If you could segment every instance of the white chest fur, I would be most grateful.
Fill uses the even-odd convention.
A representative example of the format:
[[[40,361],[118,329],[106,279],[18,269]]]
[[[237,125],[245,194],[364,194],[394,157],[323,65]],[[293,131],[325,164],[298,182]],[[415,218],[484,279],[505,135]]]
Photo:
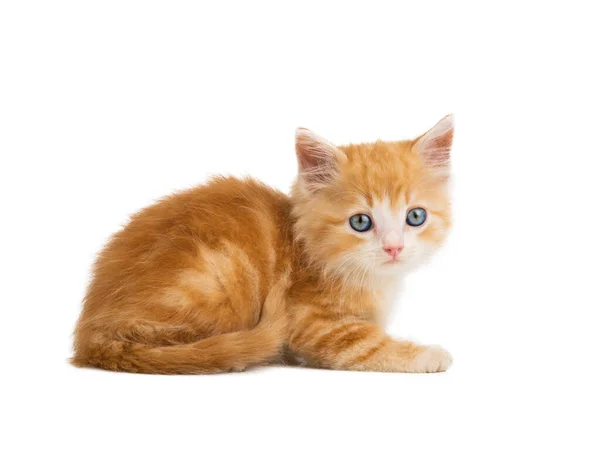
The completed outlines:
[[[383,283],[381,288],[377,292],[377,305],[376,320],[379,325],[385,328],[390,321],[393,314],[396,309],[403,286],[403,280],[399,278],[396,278],[391,280],[387,280]]]

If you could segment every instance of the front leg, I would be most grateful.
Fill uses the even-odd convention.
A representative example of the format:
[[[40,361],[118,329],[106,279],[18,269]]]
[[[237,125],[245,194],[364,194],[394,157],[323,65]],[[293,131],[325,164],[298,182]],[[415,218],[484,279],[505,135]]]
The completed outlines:
[[[301,320],[295,320],[291,322],[292,327],[288,345],[293,353],[307,360],[310,365],[327,368],[341,370],[392,372],[444,372],[451,364],[451,356],[446,350],[436,346],[424,346],[408,341],[397,341],[388,336],[382,328],[373,323],[353,318],[337,318],[321,313],[304,314]]]

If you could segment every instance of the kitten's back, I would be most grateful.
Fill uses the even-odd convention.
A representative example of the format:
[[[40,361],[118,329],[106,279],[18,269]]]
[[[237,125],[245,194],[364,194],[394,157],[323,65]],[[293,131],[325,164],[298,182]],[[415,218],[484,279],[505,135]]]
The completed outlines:
[[[271,317],[264,320],[271,323],[277,320],[282,279],[286,279],[292,255],[289,197],[253,180],[220,177],[203,186],[170,196],[134,215],[130,223],[109,242],[98,258],[75,335],[75,363],[112,369],[167,373],[182,373],[227,370],[235,359],[242,366],[270,356],[280,344],[276,327],[261,328],[263,305],[271,292]],[[246,352],[239,342],[252,343],[251,336],[236,336],[249,330],[260,335],[251,355],[238,355]],[[184,359],[174,346],[186,346],[188,353]],[[232,334],[214,343],[209,341],[214,335]],[[201,361],[192,356],[202,353]]]

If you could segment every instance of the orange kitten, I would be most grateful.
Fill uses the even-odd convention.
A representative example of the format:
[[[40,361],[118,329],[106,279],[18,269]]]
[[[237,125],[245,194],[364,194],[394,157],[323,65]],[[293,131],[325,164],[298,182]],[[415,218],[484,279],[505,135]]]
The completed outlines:
[[[251,179],[217,178],[205,185],[166,198],[134,215],[130,223],[113,237],[98,257],[75,332],[73,364],[122,371],[171,374],[224,372],[282,360],[300,361],[311,366],[345,370],[412,372],[446,371],[452,359],[443,348],[390,339],[382,327],[395,289],[404,274],[425,260],[443,241],[450,227],[450,208],[447,190],[453,122],[449,115],[415,141],[381,142],[337,147],[306,129],[298,129],[295,142],[300,172],[290,197]]]

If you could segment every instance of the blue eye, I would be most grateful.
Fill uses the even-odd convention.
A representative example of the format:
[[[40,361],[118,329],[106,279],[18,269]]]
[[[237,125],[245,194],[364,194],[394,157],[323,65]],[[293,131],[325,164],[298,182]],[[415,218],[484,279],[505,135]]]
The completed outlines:
[[[414,208],[408,211],[406,219],[406,223],[411,226],[416,227],[421,225],[425,222],[427,215],[426,210],[422,208]]]
[[[371,229],[373,225],[372,219],[368,215],[364,214],[357,214],[349,218],[350,226],[356,231],[361,232],[365,232]]]

